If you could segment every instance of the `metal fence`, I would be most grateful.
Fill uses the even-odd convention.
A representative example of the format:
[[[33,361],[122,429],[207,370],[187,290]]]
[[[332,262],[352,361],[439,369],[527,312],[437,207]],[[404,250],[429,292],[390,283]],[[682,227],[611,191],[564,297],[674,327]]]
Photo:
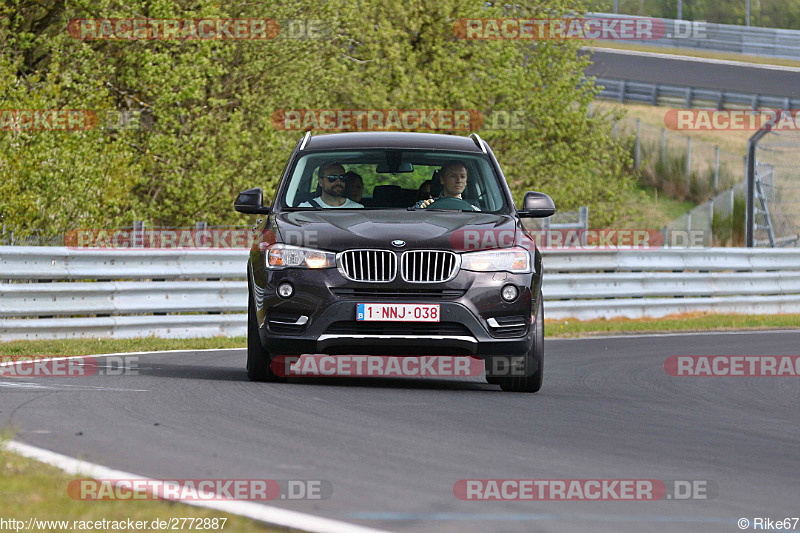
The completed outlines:
[[[800,31],[796,30],[730,25],[702,22],[692,22],[684,20],[657,19],[664,25],[664,36],[657,39],[625,41],[644,45],[671,48],[685,48],[792,59],[800,59]],[[606,13],[587,14],[587,18],[616,19],[630,18],[632,16]]]
[[[753,245],[774,247],[787,246],[800,246],[800,164],[800,132],[796,127],[772,129],[753,136],[751,153],[754,160],[753,170],[755,178],[752,182],[752,205],[753,209],[752,226]],[[779,118],[777,125],[782,124]]]
[[[627,117],[614,121],[613,132],[615,139],[628,138],[633,142],[632,153],[635,168],[643,171],[644,186],[655,186],[675,198],[701,201],[710,196],[743,181],[746,174],[746,160],[744,155],[731,152],[711,143],[674,131],[644,123],[638,118]]]
[[[243,336],[246,331],[247,286],[244,277],[247,250],[79,250],[55,247],[0,247],[0,340],[105,337],[119,338],[144,336],[181,337]],[[545,280],[543,288],[547,318],[621,318],[656,317],[688,312],[769,313],[800,312],[800,250],[788,249],[706,249],[544,251]]]
[[[704,89],[693,87],[605,78],[595,78],[596,85],[602,87],[598,97],[618,101],[622,103],[629,102],[678,108],[724,109],[800,109],[800,98],[783,97],[758,94],[752,94]]]
[[[663,228],[664,242],[674,246],[744,246],[745,210],[745,181],[741,182],[725,191],[702,203],[684,215],[672,221]]]

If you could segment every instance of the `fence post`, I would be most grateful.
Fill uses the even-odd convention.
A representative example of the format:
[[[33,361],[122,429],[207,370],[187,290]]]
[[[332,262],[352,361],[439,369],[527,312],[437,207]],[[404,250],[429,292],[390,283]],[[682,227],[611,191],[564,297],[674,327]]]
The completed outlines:
[[[712,198],[709,202],[709,233],[704,240],[704,246],[713,246],[713,227],[714,205],[714,199]]]
[[[691,137],[687,137],[686,165],[687,192],[690,187],[691,185],[690,179],[691,175]]]
[[[734,228],[736,224],[736,220],[734,216],[735,198],[734,186],[730,190],[730,203],[731,229],[730,238],[731,246],[734,246],[733,240],[733,236]]]
[[[143,248],[145,239],[144,240],[145,221],[133,221],[133,240],[132,247],[139,248]]]
[[[641,121],[638,117],[636,120],[636,128],[637,128],[635,140],[635,151],[634,158],[635,168],[637,171],[640,167],[640,141],[641,125]]]
[[[714,181],[714,190],[715,194],[719,192],[719,146],[715,146],[715,158]]]

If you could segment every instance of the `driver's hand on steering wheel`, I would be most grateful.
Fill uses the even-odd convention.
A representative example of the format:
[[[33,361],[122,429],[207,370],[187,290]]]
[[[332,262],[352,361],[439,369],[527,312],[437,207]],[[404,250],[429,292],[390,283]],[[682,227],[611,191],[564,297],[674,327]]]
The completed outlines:
[[[431,198],[430,198],[423,201],[422,202],[419,207],[420,208],[425,208],[435,201],[435,199]]]

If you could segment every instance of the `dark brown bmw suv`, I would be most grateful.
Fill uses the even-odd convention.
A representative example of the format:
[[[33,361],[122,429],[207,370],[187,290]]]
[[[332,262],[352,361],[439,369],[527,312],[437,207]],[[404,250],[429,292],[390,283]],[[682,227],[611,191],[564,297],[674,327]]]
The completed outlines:
[[[542,271],[541,255],[521,224],[521,217],[549,217],[556,209],[548,195],[528,191],[519,210],[515,207],[505,178],[491,149],[479,136],[387,132],[305,135],[294,149],[270,205],[264,205],[261,188],[242,191],[234,206],[241,213],[268,215],[258,224],[259,236],[251,250],[247,268],[249,286],[248,375],[254,381],[281,380],[272,363],[277,356],[306,354],[417,355],[444,354],[484,359],[487,379],[507,391],[537,392],[542,384],[544,357],[544,321],[541,291]]]

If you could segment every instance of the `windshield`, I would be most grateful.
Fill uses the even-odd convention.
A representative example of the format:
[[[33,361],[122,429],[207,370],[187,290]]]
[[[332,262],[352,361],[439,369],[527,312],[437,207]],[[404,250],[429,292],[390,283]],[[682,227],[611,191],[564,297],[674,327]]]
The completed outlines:
[[[280,203],[285,208],[327,209],[332,208],[357,209],[397,209],[422,208],[493,212],[506,209],[505,196],[490,162],[485,155],[455,152],[385,149],[324,152],[307,153],[298,159]]]

